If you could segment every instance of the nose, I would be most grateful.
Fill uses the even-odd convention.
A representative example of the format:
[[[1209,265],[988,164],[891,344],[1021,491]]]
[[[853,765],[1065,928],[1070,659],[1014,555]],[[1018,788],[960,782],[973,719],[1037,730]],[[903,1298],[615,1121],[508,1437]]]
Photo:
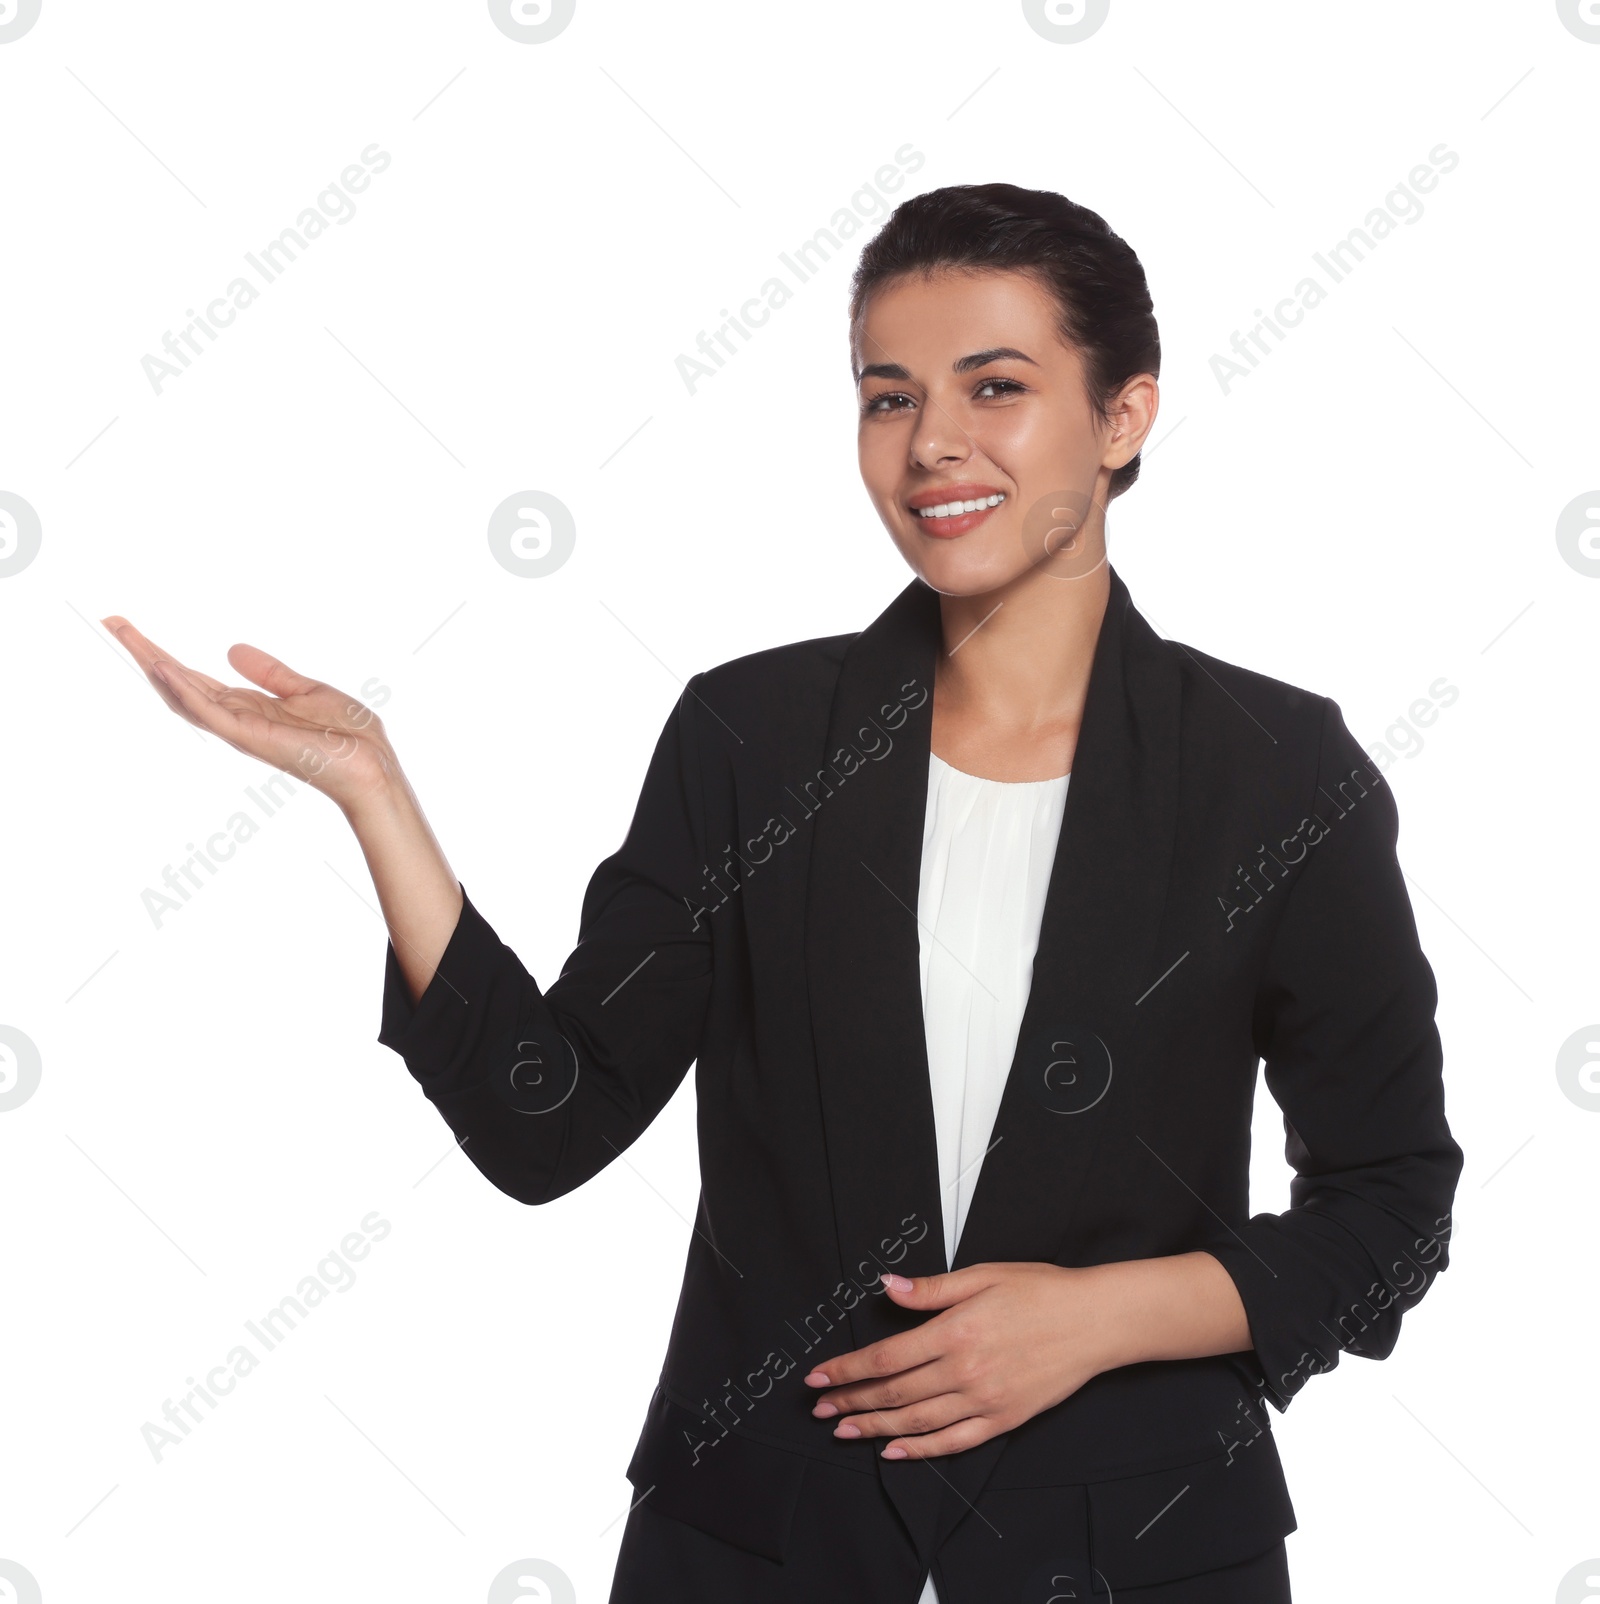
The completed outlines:
[[[921,409],[910,444],[911,465],[927,470],[933,470],[966,460],[974,450],[970,438],[949,413],[930,398]]]

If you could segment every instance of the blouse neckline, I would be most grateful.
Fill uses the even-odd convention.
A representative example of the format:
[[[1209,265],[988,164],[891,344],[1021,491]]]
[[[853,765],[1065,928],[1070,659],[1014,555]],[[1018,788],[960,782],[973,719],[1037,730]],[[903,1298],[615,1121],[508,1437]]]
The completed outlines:
[[[1017,789],[1058,786],[1071,778],[1071,770],[1065,774],[1041,780],[1027,781],[1003,781],[982,776],[973,775],[950,764],[930,750],[930,760],[950,773],[982,785]]]

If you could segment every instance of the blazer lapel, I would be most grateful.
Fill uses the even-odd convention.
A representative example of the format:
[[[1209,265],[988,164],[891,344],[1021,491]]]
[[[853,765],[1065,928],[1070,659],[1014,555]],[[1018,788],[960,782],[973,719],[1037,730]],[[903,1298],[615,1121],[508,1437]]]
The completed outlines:
[[[836,1228],[847,1275],[865,1289],[883,1268],[914,1276],[944,1272],[942,1207],[922,1005],[917,907],[928,780],[933,676],[941,639],[938,595],[918,578],[848,648],[835,690],[822,763],[799,797],[814,819],[804,946]],[[1151,969],[1176,825],[1179,674],[1112,568],[1109,601],[1099,635],[1019,1042],[952,1267],[999,1260],[1071,1262],[1072,1238],[1063,1228],[1113,1130],[1131,1118],[1131,1100],[1116,1087],[1118,1063],[1137,1021],[1137,1000],[1158,976]],[[1005,1445],[1003,1436],[960,1454],[923,1461],[875,1461],[923,1559],[976,1498]],[[856,1348],[912,1328],[927,1316],[902,1310],[881,1292],[865,1291],[848,1313]]]
[[[854,1348],[912,1329],[922,1317],[902,1310],[875,1286],[884,1269],[915,1277],[945,1270],[936,1143],[922,1012],[917,904],[928,770],[934,668],[941,641],[938,593],[916,578],[847,649],[834,694],[815,805],[805,936],[807,979],[835,1220],[844,1272],[863,1291],[848,1313]],[[947,1472],[928,1461],[888,1461],[875,1455],[879,1475],[925,1564],[931,1554]]]
[[[1111,591],[1097,646],[1016,1050],[952,1268],[1005,1259],[1071,1263],[1073,1237],[1061,1231],[1100,1157],[1116,1148],[1110,1137],[1127,1131],[1136,1105],[1125,1073],[1141,998],[1159,977],[1156,946],[1176,835],[1181,673],[1112,569]]]

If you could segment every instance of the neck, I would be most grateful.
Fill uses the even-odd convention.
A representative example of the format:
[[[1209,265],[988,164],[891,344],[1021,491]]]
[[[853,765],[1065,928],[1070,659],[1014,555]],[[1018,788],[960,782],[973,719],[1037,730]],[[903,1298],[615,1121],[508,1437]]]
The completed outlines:
[[[1077,726],[1081,721],[1095,649],[1110,593],[1109,568],[1103,558],[1091,571],[1075,578],[1060,577],[1048,563],[1034,566],[1003,587],[976,597],[941,596],[942,650],[936,668],[935,699],[951,712],[996,729],[1022,733],[1044,727]]]

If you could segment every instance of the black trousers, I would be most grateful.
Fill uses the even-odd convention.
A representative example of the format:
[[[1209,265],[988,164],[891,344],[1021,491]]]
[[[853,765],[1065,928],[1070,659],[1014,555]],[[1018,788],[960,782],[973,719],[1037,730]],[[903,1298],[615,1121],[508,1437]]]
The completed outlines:
[[[878,1501],[862,1497],[863,1477],[839,1473],[810,1476],[783,1563],[755,1554],[651,1508],[647,1496],[629,1514],[615,1572],[609,1604],[847,1604],[918,1604],[926,1574],[888,1496],[874,1483]],[[976,1508],[985,1518],[968,1517],[955,1527],[935,1557],[934,1582],[946,1604],[1291,1604],[1290,1579],[1284,1542],[1240,1563],[1146,1585],[1128,1586],[1094,1568],[1085,1532],[1060,1530],[1043,1545],[1024,1546],[1017,1533],[1040,1525],[1016,1519],[1026,1492],[983,1494]],[[990,1515],[1013,1536],[996,1542]]]

